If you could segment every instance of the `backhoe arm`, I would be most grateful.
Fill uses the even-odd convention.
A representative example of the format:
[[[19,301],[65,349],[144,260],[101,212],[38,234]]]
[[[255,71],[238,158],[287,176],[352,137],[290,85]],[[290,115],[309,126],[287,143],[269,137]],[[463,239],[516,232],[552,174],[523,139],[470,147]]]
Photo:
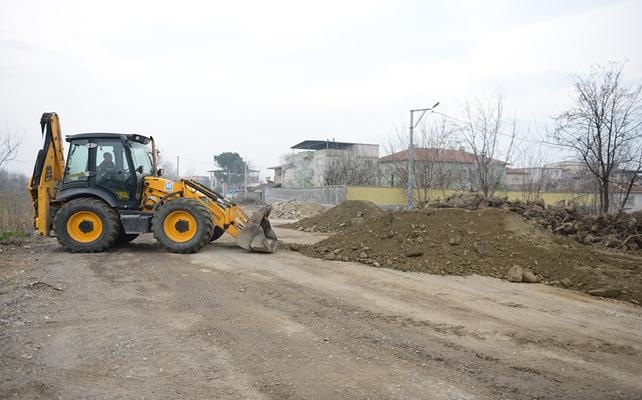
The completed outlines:
[[[63,179],[64,174],[65,162],[63,152],[63,144],[60,126],[58,117],[56,113],[44,113],[41,118],[40,124],[44,140],[43,148],[39,151],[35,164],[33,174],[30,180],[28,189],[32,198],[34,213],[34,226],[41,236],[48,236],[50,231],[50,208],[51,200],[55,198]]]

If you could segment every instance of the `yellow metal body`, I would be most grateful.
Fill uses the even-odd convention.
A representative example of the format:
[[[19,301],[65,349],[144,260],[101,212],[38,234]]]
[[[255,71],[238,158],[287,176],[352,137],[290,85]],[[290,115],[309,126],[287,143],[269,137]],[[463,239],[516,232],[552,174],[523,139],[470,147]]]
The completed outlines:
[[[65,164],[59,119],[56,113],[47,113],[42,116],[41,123],[43,127],[43,135],[47,135],[45,139],[46,146],[42,149],[43,153],[39,156],[43,157],[40,175],[35,175],[31,178],[28,189],[31,195],[35,213],[34,222],[35,229],[43,236],[48,236],[50,229],[50,217],[51,201],[55,198],[63,179]],[[47,126],[47,130],[45,133],[43,121],[48,118],[50,122]]]
[[[144,179],[138,212],[153,214],[164,204],[179,198],[195,199],[209,210],[214,225],[237,239],[237,244],[245,249],[263,252],[275,252],[278,241],[267,220],[271,207],[256,212],[251,218],[238,206],[222,196],[197,182],[189,180],[175,182],[155,176],[148,176]],[[55,200],[64,178],[65,166],[62,137],[58,116],[54,113],[46,113],[42,115],[41,124],[45,138],[44,145],[39,156],[28,188],[32,198],[34,210],[34,225],[41,236],[50,235],[52,206],[60,207],[65,200]],[[66,231],[73,240],[79,243],[90,243],[98,239],[105,228],[99,216],[89,211],[81,211],[71,216],[67,222]],[[175,243],[187,243],[197,234],[197,221],[189,212],[176,211],[166,217],[163,227],[167,236]],[[151,140],[154,171],[156,163],[154,139]]]
[[[170,201],[177,198],[190,198],[198,201],[207,207],[211,214],[214,224],[234,237],[238,237],[240,233],[249,222],[249,218],[239,207],[223,198],[219,198],[215,200],[203,193],[193,186],[193,181],[183,180],[176,182],[167,179],[150,176],[145,178],[143,186],[142,205],[143,210],[149,212],[154,212],[162,203]]]

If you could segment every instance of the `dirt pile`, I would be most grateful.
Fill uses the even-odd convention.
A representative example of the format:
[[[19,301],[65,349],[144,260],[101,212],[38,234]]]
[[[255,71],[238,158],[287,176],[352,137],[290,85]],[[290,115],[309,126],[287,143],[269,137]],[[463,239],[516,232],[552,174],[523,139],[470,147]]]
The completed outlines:
[[[283,227],[305,231],[326,232],[336,232],[344,230],[352,226],[361,224],[370,218],[385,215],[384,211],[372,202],[355,200],[347,200],[321,214],[317,215],[313,217],[305,218],[295,223],[283,225]]]
[[[456,194],[441,201],[435,201],[424,203],[421,207],[428,208],[461,208],[471,210],[490,207],[507,209],[525,218],[534,222],[539,226],[553,233],[570,236],[581,243],[589,245],[595,244],[613,248],[623,248],[631,250],[637,250],[642,249],[642,212],[628,214],[624,213],[608,215],[593,215],[581,212],[573,202],[561,202],[550,205],[546,205],[543,200],[534,202],[511,201],[506,199],[492,198],[486,198],[478,194]]]
[[[273,208],[272,215],[278,218],[289,219],[298,219],[310,217],[323,213],[326,209],[326,208],[317,203],[309,202],[300,202],[292,199],[286,202],[278,202],[273,204]]]
[[[614,297],[636,303],[642,302],[642,257],[636,254],[585,246],[567,237],[553,235],[509,211],[491,208],[472,211],[452,208],[396,212],[383,215],[347,229],[311,246],[304,246],[299,249],[305,254],[330,260],[357,261],[373,265],[409,271],[462,275],[476,274],[502,278],[511,276],[513,281],[542,282],[574,289],[605,297]]]

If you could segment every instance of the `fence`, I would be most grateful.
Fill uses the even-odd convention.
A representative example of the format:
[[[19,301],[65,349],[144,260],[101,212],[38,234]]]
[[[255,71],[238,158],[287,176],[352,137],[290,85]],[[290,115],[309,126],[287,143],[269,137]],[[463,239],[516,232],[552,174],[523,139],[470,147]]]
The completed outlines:
[[[281,201],[286,201],[293,199],[300,201],[314,202],[324,205],[335,205],[349,199],[347,195],[347,186],[329,186],[325,187],[301,188],[265,188],[263,199],[265,203],[271,203]]]
[[[303,188],[265,188],[264,201],[268,203],[293,199],[300,201],[316,202],[325,205],[335,205],[345,200],[368,200],[378,205],[387,207],[402,206],[407,205],[407,196],[405,188],[366,186],[331,186],[327,187]],[[563,200],[572,200],[580,204],[591,204],[594,195],[583,193],[557,193],[547,192],[539,195],[548,205]],[[423,190],[415,190],[415,199],[428,198],[435,199],[444,198],[457,192],[454,190],[434,190],[427,192]],[[494,194],[498,197],[506,197],[512,200],[521,200],[525,197],[521,191],[503,191]]]

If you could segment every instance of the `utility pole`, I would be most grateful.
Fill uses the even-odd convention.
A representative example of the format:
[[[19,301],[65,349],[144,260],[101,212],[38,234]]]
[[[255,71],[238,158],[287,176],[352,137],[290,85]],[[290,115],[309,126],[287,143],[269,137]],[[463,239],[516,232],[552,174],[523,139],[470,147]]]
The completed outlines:
[[[248,162],[244,161],[244,199],[247,199],[247,163]]]
[[[438,101],[432,107],[428,108],[410,110],[409,142],[407,172],[408,176],[407,183],[407,205],[408,209],[414,209],[414,171],[413,167],[414,161],[414,129],[421,121],[427,111],[431,111],[439,105]],[[415,124],[414,119],[414,112],[422,112]]]
[[[179,156],[177,156],[176,159],[177,159],[176,163],[176,167],[177,179],[180,179],[179,158]]]

